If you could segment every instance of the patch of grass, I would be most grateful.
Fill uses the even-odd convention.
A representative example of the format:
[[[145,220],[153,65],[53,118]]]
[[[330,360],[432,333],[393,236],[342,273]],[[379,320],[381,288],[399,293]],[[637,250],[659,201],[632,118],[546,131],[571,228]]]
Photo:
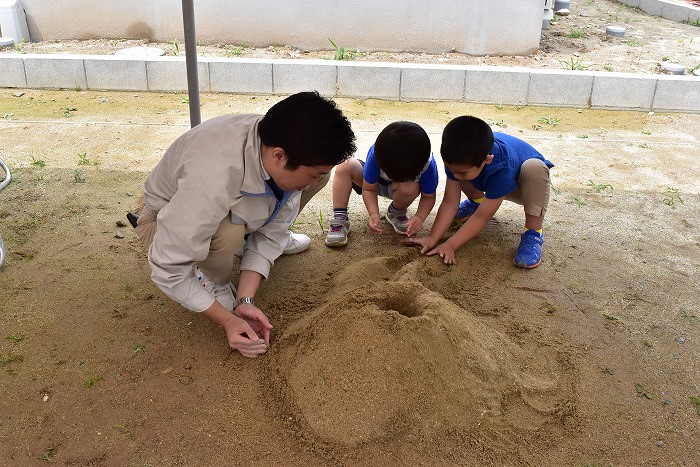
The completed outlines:
[[[643,143],[639,145],[640,148],[645,149],[651,149],[651,146],[650,145],[646,143]]]
[[[53,458],[57,451],[60,446],[60,443],[57,443],[50,446],[42,455],[41,459],[47,462],[53,462]]]
[[[582,139],[587,139],[590,137],[586,134],[580,134],[576,136],[579,138]]]
[[[13,365],[23,362],[24,359],[22,355],[16,354],[11,352],[6,355],[0,354],[0,367],[5,368],[6,372],[12,375],[16,374],[16,370]]]
[[[578,207],[580,208],[586,204],[583,200],[576,196],[572,196],[572,199],[577,206]]]
[[[140,354],[144,352],[145,350],[145,344],[137,344],[133,346],[134,355],[135,354]]]
[[[324,220],[323,215],[321,210],[319,210],[318,219],[318,224],[322,233],[325,231],[324,226]]]
[[[586,34],[585,30],[581,29],[571,29],[568,35],[566,36],[569,38],[575,38],[573,39],[583,38],[587,35]]]
[[[88,158],[87,152],[81,152],[83,153],[78,153],[78,157],[79,159],[77,164],[78,166],[85,165],[91,165],[92,161]]]
[[[614,68],[612,64],[605,63],[607,64],[603,64],[603,69],[606,71],[610,72],[614,71]]]
[[[548,116],[543,116],[537,119],[539,123],[548,125],[555,126],[560,124],[560,120],[559,118],[555,116],[547,115]]]
[[[46,166],[46,165],[45,161],[41,159],[37,159],[32,155],[31,157],[33,166],[42,168]]]
[[[7,336],[6,337],[7,340],[11,340],[15,342],[20,342],[25,339],[25,335],[20,333],[16,333],[18,334],[11,334]]]
[[[173,40],[172,44],[174,48],[173,56],[174,55],[176,56],[180,54],[180,47],[178,42],[175,38],[175,40]]]
[[[689,398],[691,401],[695,406],[699,416],[700,414],[700,398],[698,397],[690,396]]]
[[[502,128],[506,128],[507,126],[503,119],[498,120],[494,121],[494,120],[487,119],[487,123],[492,126],[496,126]]]
[[[0,117],[4,119],[8,119],[14,116],[14,113],[5,113],[1,115],[0,116]]]
[[[638,383],[635,383],[635,390],[637,394],[638,397],[644,397],[648,399],[653,399],[653,397],[644,386]]]
[[[119,432],[119,433],[123,435],[127,438],[131,440],[135,439],[135,434],[124,424],[118,424],[113,427]]]
[[[65,107],[64,110],[63,117],[69,118],[73,116],[73,112],[77,111],[78,109],[74,107]]]
[[[344,60],[353,60],[356,54],[343,47],[338,47],[334,42],[334,41],[329,38],[328,39],[335,50],[335,54],[333,58],[335,60],[341,61]]]
[[[641,133],[645,135],[651,135],[651,133],[652,133],[650,129],[644,129],[646,130],[642,130]]]
[[[231,46],[228,50],[229,55],[238,56],[242,54],[245,48],[241,46]]]
[[[612,314],[607,312],[603,312],[602,315],[605,319],[612,321],[619,321],[619,318],[616,316]]]
[[[692,321],[700,321],[700,317],[696,316],[698,315],[691,314],[684,310],[680,310],[679,313],[679,315],[683,318],[689,319]]]
[[[635,39],[632,39],[628,41],[627,40],[626,44],[631,47],[642,47],[644,44],[641,42]]]
[[[700,18],[699,18],[695,20],[694,21],[689,23],[690,24],[697,27],[700,27]]]
[[[183,98],[181,100],[182,105],[183,104],[189,104],[189,98],[187,97]]]
[[[583,61],[580,57],[570,56],[569,60],[561,60],[559,61],[563,69],[568,70],[576,71],[577,70],[581,71],[590,68],[590,65],[584,65]]]
[[[90,388],[103,379],[103,377],[99,375],[94,375],[90,377],[89,377],[84,381],[83,382],[83,386],[87,388]]]
[[[73,172],[73,182],[76,183],[85,183],[86,181],[82,171],[79,169],[75,169]]]
[[[609,184],[602,184],[596,183],[593,181],[589,179],[587,185],[594,189],[597,193],[600,193],[604,192],[608,190],[613,190],[613,186]]]
[[[684,204],[684,202],[680,195],[679,189],[672,187],[667,187],[665,195],[662,202],[673,209],[677,208],[676,207],[676,203]]]

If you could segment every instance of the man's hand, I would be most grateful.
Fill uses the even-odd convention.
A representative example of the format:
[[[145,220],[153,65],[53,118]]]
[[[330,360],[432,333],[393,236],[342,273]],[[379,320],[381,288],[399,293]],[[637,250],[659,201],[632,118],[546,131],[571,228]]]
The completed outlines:
[[[269,346],[269,334],[272,327],[268,320],[262,312],[252,305],[241,305],[236,310],[236,314],[231,314],[222,325],[226,333],[229,347],[239,351],[244,356],[250,358],[254,358],[265,353]],[[255,311],[239,310],[245,307],[257,309],[257,318]],[[241,314],[250,318],[242,317]]]
[[[371,231],[376,234],[382,234],[382,231],[380,227],[379,228],[380,222],[380,216],[377,212],[377,214],[371,214],[369,217],[368,221],[368,225]]]
[[[423,221],[418,216],[414,215],[409,220],[406,233],[407,236],[410,237],[422,231],[424,226]]]

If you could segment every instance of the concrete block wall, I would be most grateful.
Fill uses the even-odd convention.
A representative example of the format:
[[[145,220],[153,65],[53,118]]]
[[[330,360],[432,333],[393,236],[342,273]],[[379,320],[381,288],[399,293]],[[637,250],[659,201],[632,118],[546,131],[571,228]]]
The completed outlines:
[[[455,101],[511,105],[523,105],[651,111],[676,111],[700,113],[700,77],[690,75],[678,76],[478,66],[435,65],[309,60],[270,60],[203,57],[198,64],[200,91],[245,94],[286,95],[313,88],[328,97],[370,98],[411,101]],[[8,54],[0,56],[0,87],[17,88],[83,89],[129,91],[187,91],[185,57],[127,58],[117,56]]]

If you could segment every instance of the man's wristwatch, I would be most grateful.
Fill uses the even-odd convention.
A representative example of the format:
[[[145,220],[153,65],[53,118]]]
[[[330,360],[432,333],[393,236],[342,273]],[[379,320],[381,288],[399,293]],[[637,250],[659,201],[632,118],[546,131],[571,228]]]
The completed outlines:
[[[234,304],[233,310],[234,310],[239,306],[243,304],[250,304],[254,305],[254,301],[252,297],[243,297],[241,298],[236,300]]]

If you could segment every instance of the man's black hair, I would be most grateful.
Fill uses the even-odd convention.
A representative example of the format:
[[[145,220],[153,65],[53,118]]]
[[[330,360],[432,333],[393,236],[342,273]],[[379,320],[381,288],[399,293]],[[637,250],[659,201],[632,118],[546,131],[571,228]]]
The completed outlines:
[[[294,94],[273,105],[259,123],[259,133],[262,143],[268,146],[283,148],[287,156],[286,167],[292,171],[301,165],[308,166],[336,165],[350,158],[356,152],[355,139],[350,122],[332,100],[320,96],[317,91]]]
[[[441,155],[445,163],[464,165],[472,167],[479,167],[492,151],[494,143],[494,136],[490,126],[484,121],[474,116],[461,116],[453,119],[445,127],[442,134]]]
[[[431,151],[431,145],[428,135],[422,127],[415,123],[404,121],[398,121],[390,124],[381,131],[376,140],[374,147],[374,154],[378,166],[393,182],[415,181],[429,160]]]

